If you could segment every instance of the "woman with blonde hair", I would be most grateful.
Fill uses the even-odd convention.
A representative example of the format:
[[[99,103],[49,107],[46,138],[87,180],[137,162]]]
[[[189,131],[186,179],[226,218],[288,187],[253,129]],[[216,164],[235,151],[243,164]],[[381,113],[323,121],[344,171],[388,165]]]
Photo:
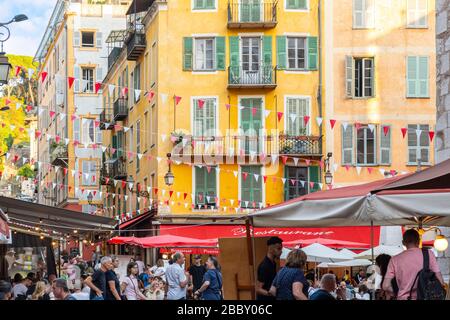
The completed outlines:
[[[47,291],[47,284],[43,281],[37,281],[35,289],[31,297],[31,300],[50,300],[50,297]]]
[[[276,297],[277,300],[308,300],[308,294],[309,284],[304,275],[303,270],[306,264],[307,256],[301,249],[294,249],[288,254],[285,265],[277,274],[269,291],[271,295]]]

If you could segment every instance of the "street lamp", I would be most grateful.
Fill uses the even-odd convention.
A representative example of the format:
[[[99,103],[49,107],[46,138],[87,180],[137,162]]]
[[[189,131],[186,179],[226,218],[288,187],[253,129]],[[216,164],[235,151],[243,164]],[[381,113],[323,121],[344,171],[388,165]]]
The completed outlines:
[[[165,183],[169,187],[173,185],[174,181],[174,176],[172,172],[171,171],[171,162],[170,157],[171,159],[171,153],[170,153],[167,154],[169,167],[168,170],[164,177]]]
[[[330,151],[327,155],[327,159],[325,161],[326,165],[325,182],[326,184],[330,186],[332,184],[333,180],[333,176],[330,170],[330,158],[332,157],[332,153]]]
[[[23,14],[19,14],[9,21],[4,23],[0,22],[0,45],[1,43],[0,52],[0,84],[8,84],[8,78],[10,71],[12,67],[7,58],[4,51],[3,45],[10,37],[10,29],[6,26],[14,22],[19,22],[27,20],[29,18]]]

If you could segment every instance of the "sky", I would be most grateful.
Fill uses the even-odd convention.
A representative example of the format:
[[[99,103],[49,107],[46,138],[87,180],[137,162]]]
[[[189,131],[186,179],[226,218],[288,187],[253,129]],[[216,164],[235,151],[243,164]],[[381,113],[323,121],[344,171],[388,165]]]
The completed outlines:
[[[11,36],[9,40],[4,43],[4,51],[8,54],[34,56],[44,33],[55,4],[56,4],[56,0],[0,0],[0,22],[6,22],[11,20],[16,14],[24,14],[28,16],[28,20],[16,23],[13,23],[8,26],[11,32]]]

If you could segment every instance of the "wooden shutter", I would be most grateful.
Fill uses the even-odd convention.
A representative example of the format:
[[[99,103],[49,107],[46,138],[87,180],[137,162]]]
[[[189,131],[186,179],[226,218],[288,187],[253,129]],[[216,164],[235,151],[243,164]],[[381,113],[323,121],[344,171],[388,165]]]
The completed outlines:
[[[291,177],[289,173],[289,172],[291,168],[292,167],[286,166],[284,168],[284,178],[286,179],[286,183],[284,183],[284,200],[286,201],[290,199],[290,195],[289,192],[290,188],[289,183],[290,182],[289,179]]]
[[[424,56],[420,56],[422,57],[418,57],[418,86],[417,90],[420,97],[424,98],[429,97],[429,72],[428,61],[428,57]]]
[[[74,31],[73,36],[73,46],[76,47],[80,47],[81,35],[79,31]]]
[[[95,143],[97,144],[101,144],[102,142],[102,132],[99,127],[95,127],[94,125],[94,129],[96,132],[96,139]]]
[[[241,207],[245,207],[244,201],[250,201],[251,199],[251,178],[250,174],[248,175],[246,179],[244,179],[243,175],[244,171],[248,173],[250,171],[249,166],[241,166],[241,172],[240,176],[241,182]]]
[[[216,122],[216,118],[215,109],[216,111],[215,103],[215,99],[207,99],[205,102],[203,109],[204,111],[204,134],[205,134],[209,136],[215,136],[216,134],[216,130],[215,126]]]
[[[205,0],[195,0],[194,3],[194,9],[204,9],[205,4]]]
[[[307,38],[308,48],[308,69],[311,70],[317,70],[318,66],[318,38],[316,37],[309,37]]]
[[[363,84],[364,82],[363,89],[363,96],[366,97],[370,97],[375,96],[375,78],[374,74],[375,70],[374,63],[374,58],[365,58],[367,59],[363,59],[363,75],[364,79]],[[370,76],[367,80],[366,74],[367,76],[367,70],[370,70]]]
[[[345,63],[345,72],[346,76],[345,81],[346,93],[346,97],[351,98],[353,97],[354,93],[354,60],[352,56],[346,56]]]
[[[215,9],[215,0],[205,0],[205,9]]]
[[[76,64],[74,67],[74,79],[75,77],[74,86],[74,92],[78,92],[80,91],[81,83],[82,80],[80,76],[81,72],[80,67],[79,68]]]
[[[381,125],[380,130],[380,153],[379,157],[380,161],[380,164],[385,165],[390,165],[391,163],[391,126],[389,125]],[[384,130],[385,126],[389,128],[387,135],[384,134]]]
[[[320,190],[318,183],[321,183],[320,174],[320,168],[317,166],[310,166],[309,169],[309,182],[314,182],[314,186],[312,189],[308,182],[309,193],[315,192]]]
[[[117,150],[116,151],[112,156],[113,159],[116,159],[117,157],[118,140],[118,137],[115,135],[113,135],[112,138],[112,147]]]
[[[124,153],[123,149],[124,145],[124,135],[123,131],[119,131],[117,134],[117,151],[116,151],[118,158],[120,158],[122,157]]]
[[[195,188],[196,204],[205,204],[206,202],[206,179],[205,175],[206,171],[206,168],[202,167],[202,168],[195,167]]]
[[[212,205],[213,204],[217,205],[215,200],[216,194],[217,196],[216,185],[216,181],[217,183],[216,176],[216,171],[215,167],[212,167],[209,173],[205,167],[204,171],[205,176],[206,182],[205,180],[206,188],[206,194],[209,198],[208,204]]]
[[[259,202],[262,202],[262,192],[263,194],[262,185],[263,181],[262,183],[263,178],[261,176],[261,167],[259,166],[252,166],[251,174],[247,177],[247,179],[251,179],[252,188],[251,192],[252,196],[251,198],[252,202],[256,202],[256,207],[259,207]],[[259,175],[258,181],[257,182],[255,178],[254,175],[255,174]]]
[[[219,70],[225,70],[225,37],[217,37],[215,38],[216,48],[216,69]]]
[[[194,111],[193,116],[194,114],[193,124],[194,128],[193,129],[194,137],[199,137],[203,136],[203,131],[204,113],[203,108],[199,108],[198,105],[198,99],[194,100]]]
[[[102,67],[98,66],[96,69],[96,80],[94,81],[98,82],[102,82],[103,80],[103,72]],[[99,92],[101,93],[102,91],[100,88]]]
[[[271,68],[272,64],[272,36],[264,36],[263,39],[263,59],[264,67],[267,68]]]
[[[364,0],[364,16],[365,14],[364,23],[365,24],[364,27],[367,28],[374,28],[375,24],[375,1],[373,0]]]
[[[407,97],[417,97],[418,95],[417,84],[418,80],[418,76],[417,72],[418,66],[417,67],[418,61],[418,57],[414,56],[408,56],[407,59]]]
[[[97,48],[101,48],[102,46],[103,41],[103,37],[102,32],[96,32],[96,46]]]
[[[429,163],[430,148],[429,131],[429,125],[420,125],[419,124],[418,129],[422,130],[422,132],[419,141],[420,145],[418,157],[420,157],[422,163]]]
[[[183,40],[183,70],[186,71],[191,71],[193,68],[193,38],[191,37],[184,37]]]
[[[282,70],[286,69],[287,62],[287,58],[286,47],[287,37],[285,36],[277,36],[277,69]]]
[[[251,20],[249,21],[256,22],[257,22],[261,21],[261,13],[262,1],[258,0],[250,0],[251,6]]]
[[[419,143],[417,138],[416,129],[418,129],[418,126],[414,124],[409,124],[408,127],[408,163],[416,163],[417,159],[417,150]]]
[[[82,185],[89,185],[89,177],[87,180],[85,176],[86,173],[90,174],[90,162],[88,161],[82,161]]]
[[[364,27],[364,20],[365,16],[364,13],[364,0],[353,0],[353,28],[360,28]]]
[[[239,37],[237,36],[231,36],[229,37],[230,47],[230,66],[233,67],[239,67]]]
[[[348,125],[346,130],[343,125],[342,128],[342,164],[348,165],[352,165],[354,162],[354,148],[353,143],[354,145],[353,132],[353,127],[352,125]]]

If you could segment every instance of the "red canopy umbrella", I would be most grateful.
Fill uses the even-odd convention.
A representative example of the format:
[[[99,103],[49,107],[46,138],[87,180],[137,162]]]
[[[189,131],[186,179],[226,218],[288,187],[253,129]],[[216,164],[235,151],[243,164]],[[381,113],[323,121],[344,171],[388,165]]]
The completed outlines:
[[[293,241],[283,242],[283,245],[288,246],[305,245],[309,245],[314,243],[318,243],[329,247],[340,248],[365,248],[370,247],[370,245],[366,243],[364,243],[348,241],[333,239],[321,238],[315,238],[311,239],[301,239]]]
[[[177,236],[171,235],[160,235],[158,236],[147,237],[141,238],[135,238],[129,241],[126,241],[127,244],[131,244],[138,245],[144,248],[172,247],[217,247],[218,241],[217,239],[204,239],[206,240],[184,237]]]
[[[109,245],[110,244],[119,244],[117,245],[126,244],[128,242],[133,241],[133,240],[138,238],[134,237],[115,237],[108,240]]]

